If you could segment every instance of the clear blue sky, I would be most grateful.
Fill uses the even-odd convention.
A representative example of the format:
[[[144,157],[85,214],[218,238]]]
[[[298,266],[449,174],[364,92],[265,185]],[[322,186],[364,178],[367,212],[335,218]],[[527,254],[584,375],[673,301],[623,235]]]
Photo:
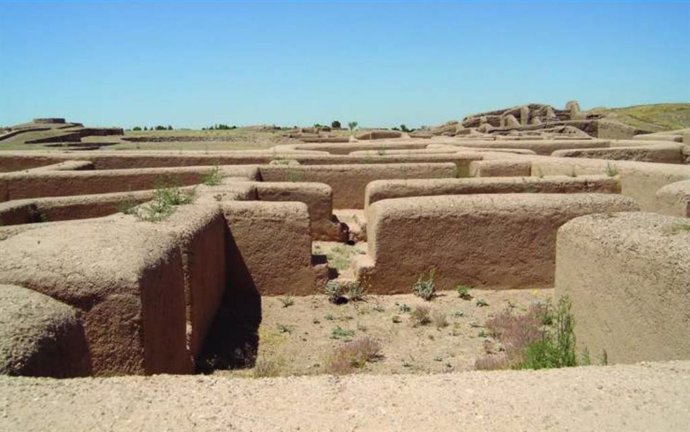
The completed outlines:
[[[569,99],[578,99],[583,108],[663,102],[690,102],[690,2],[429,2],[188,2],[138,1],[44,2],[0,0],[0,125],[10,125],[41,116],[61,116],[90,125],[121,126],[171,124],[177,127],[199,127],[217,123],[245,125],[263,123],[286,125],[358,120],[360,124],[380,126],[437,124],[475,112],[531,102],[545,102],[561,108]]]

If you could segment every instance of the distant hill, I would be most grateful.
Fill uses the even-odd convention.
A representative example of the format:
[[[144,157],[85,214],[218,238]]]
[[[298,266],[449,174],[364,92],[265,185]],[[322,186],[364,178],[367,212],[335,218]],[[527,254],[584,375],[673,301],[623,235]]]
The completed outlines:
[[[639,129],[648,130],[654,132],[690,128],[690,103],[664,103],[662,104],[654,104],[640,105],[617,108],[597,108],[587,111],[588,114],[601,114],[608,118],[628,125]]]

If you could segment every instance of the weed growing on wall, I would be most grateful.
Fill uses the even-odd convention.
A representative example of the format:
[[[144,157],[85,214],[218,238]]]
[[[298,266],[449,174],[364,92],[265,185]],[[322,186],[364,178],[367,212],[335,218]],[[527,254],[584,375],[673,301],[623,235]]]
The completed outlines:
[[[619,172],[615,166],[610,165],[610,163],[607,163],[606,170],[606,175],[610,177],[614,177],[618,175],[620,173]]]
[[[206,174],[202,177],[202,184],[209,186],[216,186],[221,184],[223,176],[222,175],[219,166],[215,165],[211,171]]]
[[[139,219],[150,222],[159,222],[170,216],[175,210],[176,206],[190,204],[194,199],[194,193],[185,193],[178,187],[158,187],[154,193],[154,199],[149,203],[136,208],[135,214]]]

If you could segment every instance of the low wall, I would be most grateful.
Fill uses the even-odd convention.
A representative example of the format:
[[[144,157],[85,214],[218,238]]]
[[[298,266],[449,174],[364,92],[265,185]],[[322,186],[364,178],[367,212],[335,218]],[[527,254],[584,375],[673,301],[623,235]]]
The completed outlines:
[[[635,146],[627,147],[615,147],[600,149],[577,149],[561,150],[553,152],[552,156],[557,157],[565,157],[588,158],[614,160],[624,160],[644,162],[650,162],[680,164],[684,162],[683,148],[683,144],[668,144],[664,145]]]
[[[690,359],[690,242],[690,224],[686,218],[677,218],[649,213],[620,214],[587,216],[575,219],[564,225],[558,232],[556,276],[556,295],[570,297],[575,321],[575,332],[579,349],[586,349],[596,359],[605,352],[610,363],[628,363],[659,360]]]
[[[151,223],[109,220],[96,222],[72,223],[58,223],[21,232],[1,242],[0,267],[0,283],[15,284],[40,292],[80,310],[93,373],[99,375],[170,373],[190,373],[192,366],[185,344],[185,307],[182,259],[174,238]]]
[[[333,189],[333,207],[337,209],[350,208],[363,208],[365,188],[370,181],[385,179],[423,178],[455,178],[457,173],[456,165],[452,163],[413,163],[409,164],[383,164],[331,165],[286,166],[282,165],[260,166],[260,175],[264,181],[273,182],[283,182],[287,181],[300,182],[312,182],[325,183]]]
[[[365,195],[365,209],[373,203],[384,199],[423,196],[475,194],[523,193],[620,193],[621,189],[619,178],[604,176],[580,176],[576,177],[562,176],[540,177],[506,177],[451,179],[393,180],[385,180],[373,181],[367,185]]]
[[[475,161],[470,164],[470,176],[475,177],[523,177],[530,176],[531,172],[531,164],[529,161],[513,160],[483,160],[481,161]]]
[[[339,223],[333,215],[333,195],[331,187],[325,184],[315,183],[272,182],[270,183],[259,182],[254,183],[257,199],[261,201],[295,201],[307,204],[310,218],[311,235],[313,240],[342,241],[347,240],[347,232],[345,227]]]
[[[65,304],[37,292],[17,286],[0,285],[0,375],[44,376],[59,378],[85,376],[91,374],[91,365],[83,328],[78,318],[77,310]]]
[[[611,141],[607,140],[588,139],[580,140],[565,139],[561,140],[522,140],[503,139],[494,141],[478,140],[466,140],[458,141],[458,145],[469,148],[479,147],[485,149],[501,148],[502,149],[524,149],[533,151],[538,155],[551,155],[554,151],[566,149],[591,148],[600,148],[609,147]]]
[[[371,289],[378,293],[408,293],[423,272],[436,267],[436,284],[438,289],[453,289],[457,284],[498,289],[551,287],[553,283],[555,262],[556,231],[564,222],[585,214],[616,211],[634,211],[638,208],[632,199],[610,194],[497,194],[487,195],[420,197],[383,200],[372,204],[367,211],[368,256],[374,266],[359,268],[359,280],[371,283]]]
[[[22,172],[26,173],[52,171],[70,171],[87,170],[91,170],[95,168],[92,162],[85,160],[66,160],[68,161],[61,162],[54,164],[33,168],[27,169]]]
[[[160,185],[165,187],[169,183],[178,186],[183,186],[201,183],[204,176],[210,173],[214,167],[181,167],[179,168],[155,168],[132,170],[76,171],[52,171],[29,173],[16,173],[0,174],[0,187],[4,188],[4,196],[0,194],[0,201],[4,201],[27,198],[95,194],[151,189]],[[256,168],[251,166],[225,166],[220,168],[223,176],[243,177],[254,179],[256,172]]]
[[[232,201],[220,203],[228,226],[228,237],[226,241],[229,290],[255,291],[262,295],[278,295],[283,294],[304,295],[322,292],[327,278],[327,267],[312,265],[311,240],[308,208],[306,204],[299,202],[249,202]]]
[[[0,224],[5,226],[21,224],[94,218],[110,215],[119,212],[127,206],[138,204],[151,200],[154,195],[153,191],[136,191],[134,192],[118,193],[63,197],[30,199],[17,200],[0,203]]]
[[[675,216],[690,217],[690,180],[672,183],[661,188],[656,192],[656,198],[660,206],[657,210],[658,213]]]
[[[612,161],[578,158],[560,158],[530,157],[532,164],[532,176],[555,175],[573,175],[577,176],[592,174],[614,174],[620,176],[621,186],[621,193],[636,200],[643,211],[650,211],[657,212],[662,205],[658,199],[656,194],[659,189],[669,184],[690,179],[690,165],[652,163],[625,161]]]

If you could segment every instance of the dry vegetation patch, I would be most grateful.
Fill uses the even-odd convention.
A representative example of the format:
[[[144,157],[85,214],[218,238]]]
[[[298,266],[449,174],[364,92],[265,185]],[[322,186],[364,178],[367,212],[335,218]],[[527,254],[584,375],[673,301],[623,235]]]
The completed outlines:
[[[253,369],[219,370],[214,373],[236,376],[281,376],[332,373],[336,374],[355,373],[391,374],[408,373],[437,373],[475,369],[475,360],[486,354],[486,343],[496,343],[490,335],[495,331],[484,325],[510,306],[518,314],[528,314],[534,304],[547,302],[553,296],[553,290],[521,290],[499,291],[468,289],[464,299],[455,291],[441,291],[429,302],[412,294],[398,295],[364,295],[363,300],[337,304],[331,302],[325,294],[290,298],[290,307],[285,307],[285,297],[263,297],[262,302],[262,323],[259,329],[259,345],[256,365]]]

